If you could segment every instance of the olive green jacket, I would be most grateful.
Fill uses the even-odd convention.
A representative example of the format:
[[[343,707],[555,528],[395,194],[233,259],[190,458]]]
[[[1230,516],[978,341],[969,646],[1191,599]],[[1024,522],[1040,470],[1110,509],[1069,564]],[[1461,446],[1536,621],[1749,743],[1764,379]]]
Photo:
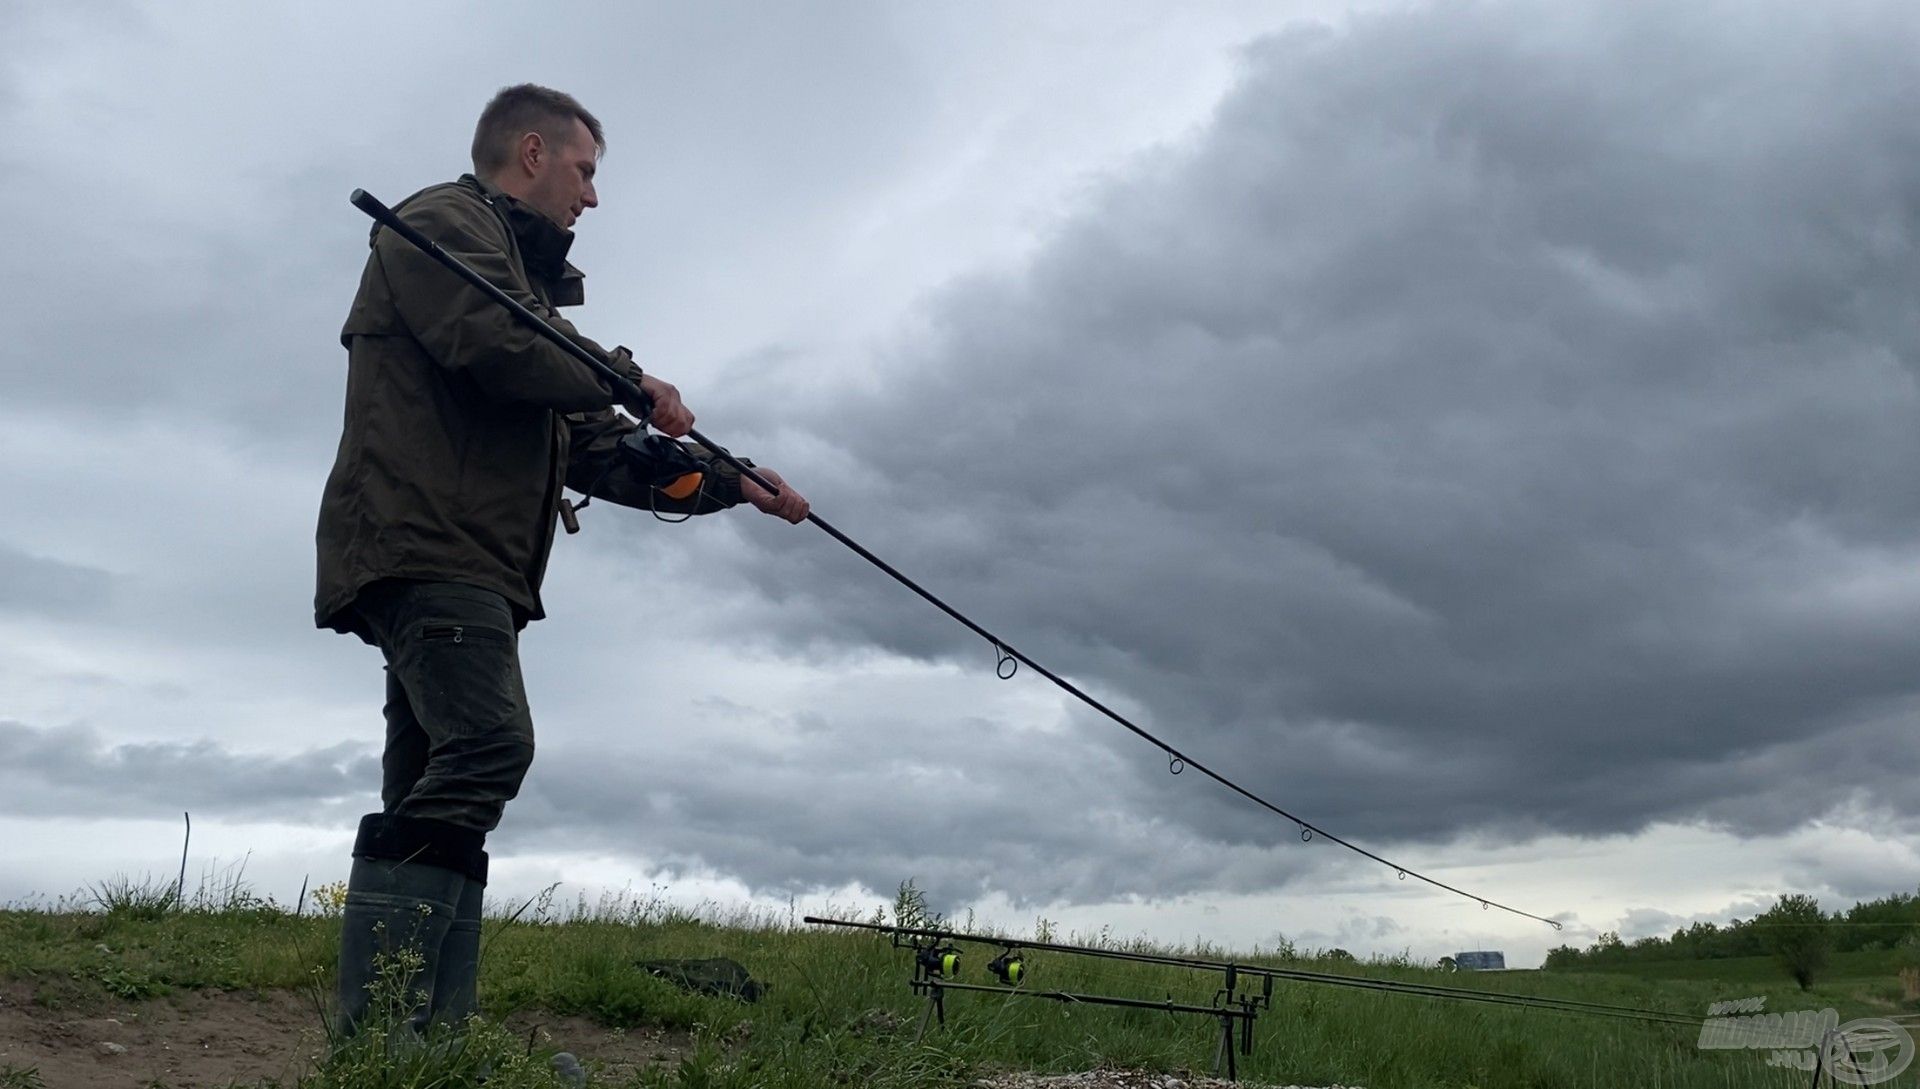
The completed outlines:
[[[738,473],[716,462],[699,494],[678,503],[655,491],[616,447],[637,425],[612,410],[612,396],[590,369],[390,230],[374,227],[368,261],[341,336],[349,355],[344,426],[334,466],[325,486],[319,512],[316,625],[342,631],[359,630],[351,606],[363,586],[387,578],[459,582],[499,592],[512,605],[521,624],[544,616],[539,594],[565,486],[626,505],[678,513],[708,513],[740,502]],[[609,352],[580,334],[555,308],[583,302],[583,275],[564,260],[573,235],[532,209],[470,175],[419,192],[396,207],[403,219],[589,351],[637,381],[640,373],[624,348]]]

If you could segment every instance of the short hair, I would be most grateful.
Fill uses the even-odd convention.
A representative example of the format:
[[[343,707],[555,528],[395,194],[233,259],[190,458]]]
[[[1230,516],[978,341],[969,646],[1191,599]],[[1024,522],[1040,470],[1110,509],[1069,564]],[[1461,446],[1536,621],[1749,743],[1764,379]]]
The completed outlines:
[[[604,133],[600,122],[571,95],[531,83],[502,88],[483,110],[476,127],[471,152],[475,174],[487,178],[512,163],[518,139],[528,132],[538,132],[548,144],[561,145],[571,136],[571,122],[576,119],[585,124],[594,142],[597,156],[605,151]]]

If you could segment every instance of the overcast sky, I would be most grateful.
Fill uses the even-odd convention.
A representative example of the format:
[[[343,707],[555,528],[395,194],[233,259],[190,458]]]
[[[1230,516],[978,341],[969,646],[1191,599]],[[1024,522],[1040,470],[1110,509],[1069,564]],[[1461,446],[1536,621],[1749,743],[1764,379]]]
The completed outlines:
[[[676,900],[869,906],[912,877],[948,912],[1238,945],[1291,940],[1424,956],[1490,946],[1527,965],[1552,945],[1750,914],[1791,890],[1836,907],[1920,885],[1920,426],[1920,126],[1920,10],[1905,2],[1098,3],[592,5],[548,26],[504,5],[16,4],[0,10],[0,182],[13,250],[0,324],[0,901],[59,894],[118,873],[171,873],[190,809],[196,872],[242,860],[263,894],[344,877],[353,822],[376,804],[381,676],[376,651],[311,627],[314,512],[338,436],[345,357],[336,336],[365,255],[367,222],[345,199],[359,185],[390,202],[461,172],[477,110],[497,87],[530,79],[572,91],[604,120],[610,146],[572,256],[590,274],[579,326],[679,384],[705,432],[793,479],[820,512],[1023,649],[1241,782],[1333,832],[1474,893],[1566,922],[1563,933],[1418,886],[1255,810],[1023,673],[996,681],[992,650],[816,532],[741,511],[676,526],[597,504],[556,548],[545,619],[522,641],[541,754],[494,840],[497,903],[560,880],[570,892],[662,884]]]

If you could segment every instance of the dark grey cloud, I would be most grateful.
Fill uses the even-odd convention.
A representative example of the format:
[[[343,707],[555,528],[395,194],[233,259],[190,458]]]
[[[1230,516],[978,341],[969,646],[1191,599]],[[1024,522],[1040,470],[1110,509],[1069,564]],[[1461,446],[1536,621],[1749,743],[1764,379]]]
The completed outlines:
[[[1910,5],[1457,4],[1354,19],[1349,30],[1283,33],[1248,48],[1244,78],[1205,130],[1116,176],[1021,274],[958,282],[927,308],[928,335],[896,348],[877,390],[821,385],[779,411],[831,438],[814,492],[823,512],[1034,655],[1140,706],[1155,729],[1313,819],[1369,840],[1436,840],[1465,832],[1614,834],[1664,820],[1709,819],[1746,835],[1789,829],[1853,796],[1911,807],[1915,748],[1905,741],[1920,691],[1919,464],[1920,138],[1909,117],[1920,79]],[[740,568],[782,606],[763,619],[772,641],[838,640],[989,667],[990,652],[835,547],[748,527],[763,554]],[[1110,747],[1136,801],[1212,842],[1270,842],[1276,831],[1218,792],[1166,790],[1153,755],[1116,731],[1088,725],[1082,737]]]
[[[947,730],[901,729],[877,709],[834,715],[786,715],[741,707],[722,717],[750,719],[759,743],[736,737],[595,750],[561,744],[545,751],[493,845],[508,854],[554,850],[632,852],[674,870],[723,872],[761,893],[799,893],[857,882],[884,892],[910,877],[940,905],[954,905],[1000,892],[1017,905],[1105,901],[1147,890],[1165,894],[1193,888],[1251,892],[1345,865],[1285,838],[1274,851],[1233,851],[1134,806],[1134,799],[1110,789],[1116,760],[1085,745],[1080,730],[1039,733],[995,720],[956,714]]]
[[[254,818],[264,816],[309,820],[340,819],[363,810],[379,785],[379,758],[360,745],[344,744],[286,754],[240,753],[211,741],[109,744],[95,731],[79,727],[40,729],[0,718],[0,813],[41,818],[64,816],[89,818],[168,816],[184,811]]]

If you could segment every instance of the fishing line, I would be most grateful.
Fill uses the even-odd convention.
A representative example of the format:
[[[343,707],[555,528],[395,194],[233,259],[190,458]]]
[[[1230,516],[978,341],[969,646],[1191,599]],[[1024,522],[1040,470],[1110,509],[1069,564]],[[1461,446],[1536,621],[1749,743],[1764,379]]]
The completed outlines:
[[[810,512],[806,520],[990,644],[996,652],[996,674],[1009,680],[1021,664],[1029,667],[1054,685],[1163,752],[1168,757],[1170,774],[1179,775],[1189,767],[1260,807],[1297,825],[1303,843],[1317,835],[1394,871],[1401,880],[1411,877],[1428,885],[1479,903],[1483,909],[1495,908],[1561,929],[1562,923],[1476,894],[1385,858],[1292,813],[1234,781],[1142,727],[996,635],[819,516]],[[687,434],[719,458],[770,491],[778,490],[738,459],[692,428]]]
[[[1141,726],[1034,659],[961,612],[818,515],[810,512],[806,520],[990,644],[997,654],[996,673],[1003,679],[1011,679],[1020,664],[1030,667],[1054,685],[1163,752],[1168,759],[1170,774],[1179,775],[1189,767],[1260,807],[1297,825],[1303,843],[1317,835],[1394,871],[1400,880],[1410,878],[1480,904],[1483,909],[1495,908],[1561,929],[1562,923],[1473,893],[1395,862],[1328,831],[1249,790]],[[778,490],[725,450],[690,428],[688,434],[718,457],[770,491]]]
[[[1237,783],[1144,728],[1005,641],[816,514],[808,512],[807,521],[984,640],[996,651],[996,675],[1008,680],[1025,664],[1062,690],[1163,752],[1168,759],[1170,773],[1178,775],[1189,767],[1258,806],[1296,825],[1304,843],[1318,836],[1395,871],[1400,881],[1410,877],[1430,886],[1481,904],[1483,910],[1494,908],[1562,930],[1562,923],[1473,893],[1394,862],[1311,823]],[[355,189],[349,200],[358,208],[430,256],[601,377],[623,403],[648,403],[648,397],[637,385],[548,324],[536,314],[399,218],[392,210],[363,190]],[[711,455],[774,495],[781,491],[746,462],[694,429],[689,428],[686,436],[707,449]]]

